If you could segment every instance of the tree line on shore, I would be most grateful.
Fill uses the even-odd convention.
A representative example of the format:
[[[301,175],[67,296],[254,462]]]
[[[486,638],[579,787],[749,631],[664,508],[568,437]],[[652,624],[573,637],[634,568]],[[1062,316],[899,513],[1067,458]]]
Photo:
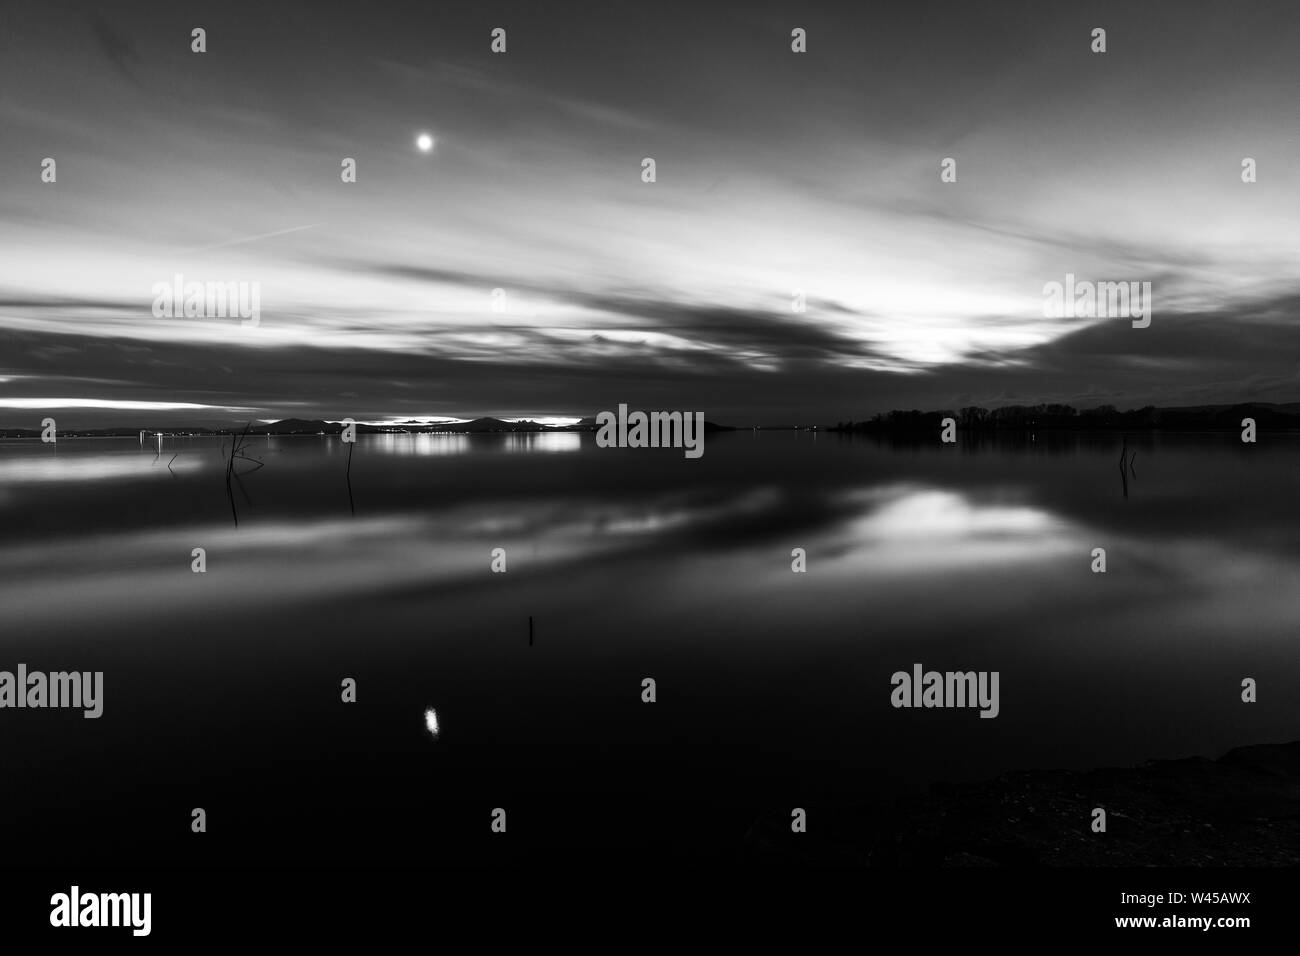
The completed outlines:
[[[991,409],[976,406],[934,411],[892,410],[863,421],[839,421],[829,431],[858,432],[918,431],[943,428],[944,419],[952,418],[961,430],[1126,430],[1159,429],[1212,430],[1242,428],[1242,418],[1253,418],[1259,427],[1300,428],[1300,405],[1281,405],[1262,403],[1243,404],[1171,408],[1151,406],[1121,411],[1111,404],[1082,410],[1063,404],[1013,405]]]

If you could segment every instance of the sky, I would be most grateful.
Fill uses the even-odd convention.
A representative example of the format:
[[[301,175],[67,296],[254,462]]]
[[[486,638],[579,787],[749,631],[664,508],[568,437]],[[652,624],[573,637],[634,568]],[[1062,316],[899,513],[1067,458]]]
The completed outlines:
[[[281,418],[579,417],[618,407],[689,410],[726,424],[823,424],[895,408],[1061,402],[1082,406],[1300,400],[1300,96],[1300,7],[1285,2],[1010,3],[388,3],[72,3],[0,1],[0,426],[36,427],[47,412],[68,426],[214,424]],[[1152,322],[1044,314],[1044,285],[1066,278],[1152,283]],[[156,284],[242,282],[258,290],[259,321],[155,313]],[[792,29],[806,30],[807,53],[791,52]],[[1106,29],[1106,53],[1091,52],[1093,28]],[[206,30],[206,53],[191,51],[193,28]],[[1244,157],[1255,159],[1257,182],[1242,183]],[[943,159],[956,159],[956,182],[941,181]],[[506,52],[491,52],[496,27],[506,30]],[[56,182],[41,181],[45,158],[56,160]],[[341,181],[346,158],[356,160],[356,182]],[[655,159],[655,182],[642,181],[644,158]]]

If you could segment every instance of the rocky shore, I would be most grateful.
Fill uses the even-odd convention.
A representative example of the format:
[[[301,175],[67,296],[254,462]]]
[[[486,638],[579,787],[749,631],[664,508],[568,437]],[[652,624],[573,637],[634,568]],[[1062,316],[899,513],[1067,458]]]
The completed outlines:
[[[1300,740],[1293,743],[1235,748],[1219,759],[1154,760],[1133,768],[1105,768],[1084,772],[1050,771],[1011,772],[985,782],[935,785],[926,794],[885,806],[831,809],[819,816],[811,812],[807,834],[791,834],[788,815],[772,814],[756,822],[745,839],[745,856],[750,862],[889,867],[982,866],[1300,866]],[[1093,832],[1093,810],[1106,810],[1106,832]]]

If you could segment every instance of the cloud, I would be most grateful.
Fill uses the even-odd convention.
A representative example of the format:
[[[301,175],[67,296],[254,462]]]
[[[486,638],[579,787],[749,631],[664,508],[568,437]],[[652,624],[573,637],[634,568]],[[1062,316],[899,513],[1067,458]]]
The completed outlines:
[[[1255,400],[1288,401],[1300,393],[1300,374],[1293,356],[1300,353],[1300,294],[1259,301],[1242,313],[1215,311],[1154,319],[1150,329],[1133,329],[1127,320],[1114,320],[1068,334],[1047,345],[987,356],[988,363],[945,365],[908,374],[845,368],[825,360],[857,345],[780,317],[707,306],[686,307],[647,298],[610,300],[606,305],[653,316],[652,330],[671,328],[718,348],[671,353],[652,345],[599,352],[606,343],[560,343],[544,330],[517,329],[518,348],[484,349],[467,362],[454,349],[398,352],[373,349],[285,345],[251,348],[234,340],[136,342],[57,332],[0,330],[0,354],[7,356],[2,394],[6,399],[34,399],[49,395],[87,395],[84,380],[98,380],[92,395],[106,401],[177,402],[256,409],[256,417],[353,417],[359,420],[438,414],[465,419],[491,413],[502,417],[588,415],[622,401],[643,407],[701,409],[713,420],[734,424],[820,422],[864,418],[891,407],[924,408],[1060,401],[1084,407],[1106,403],[1127,407]],[[736,358],[746,354],[779,354],[784,360],[775,373]],[[229,417],[160,412],[160,420],[229,421]],[[87,415],[90,421],[121,423],[121,415]],[[67,350],[54,358],[45,351],[52,347]],[[0,424],[20,424],[9,414]]]
[[[130,42],[101,16],[92,14],[91,27],[94,37],[103,53],[116,71],[134,85],[141,86],[132,66],[140,62],[140,56]]]

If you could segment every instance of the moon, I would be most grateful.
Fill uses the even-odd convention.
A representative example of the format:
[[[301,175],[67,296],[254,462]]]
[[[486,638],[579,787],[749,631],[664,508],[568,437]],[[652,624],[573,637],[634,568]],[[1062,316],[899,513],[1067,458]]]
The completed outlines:
[[[428,732],[435,740],[439,737],[440,729],[437,712],[432,708],[428,708],[425,712],[425,725]]]
[[[434,139],[432,135],[428,133],[420,133],[416,139],[417,148],[422,152],[428,153],[434,148]]]

